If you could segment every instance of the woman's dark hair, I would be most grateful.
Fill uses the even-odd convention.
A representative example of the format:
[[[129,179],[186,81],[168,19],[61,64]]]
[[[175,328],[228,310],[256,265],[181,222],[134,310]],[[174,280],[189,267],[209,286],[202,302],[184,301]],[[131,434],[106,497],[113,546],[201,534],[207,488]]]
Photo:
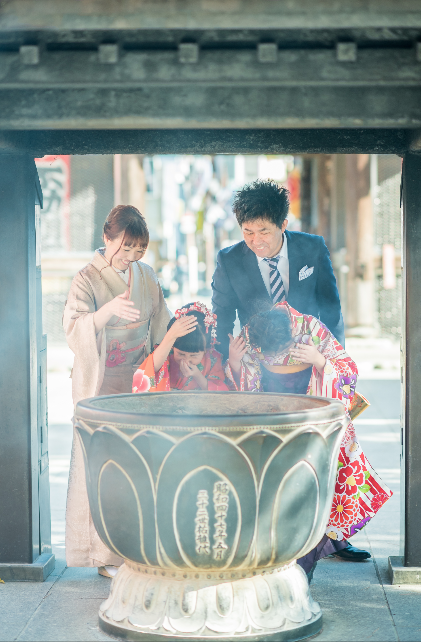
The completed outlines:
[[[136,246],[147,248],[149,241],[149,231],[144,217],[136,207],[129,205],[117,205],[110,212],[105,221],[103,228],[103,234],[111,241],[115,240],[123,231],[122,244],[133,247]]]
[[[291,323],[287,312],[278,308],[273,309],[259,313],[252,317],[248,324],[249,336],[250,342],[256,346],[260,347],[263,352],[279,352],[280,350],[289,348],[293,341],[291,327]]]
[[[211,340],[211,333],[209,329],[207,334],[206,331],[206,327],[204,322],[205,316],[203,313],[196,311],[189,311],[185,316],[195,316],[198,322],[198,323],[194,331],[184,336],[177,339],[174,344],[174,347],[182,351],[192,353],[196,353],[207,350],[209,348]],[[168,331],[177,319],[173,316],[168,325],[167,329]],[[182,307],[187,308],[191,306],[193,302]]]
[[[240,227],[246,222],[261,219],[266,219],[273,223],[280,229],[287,216],[289,208],[289,193],[287,189],[278,185],[275,181],[269,180],[258,180],[246,185],[236,193],[234,200],[232,209],[235,214]]]

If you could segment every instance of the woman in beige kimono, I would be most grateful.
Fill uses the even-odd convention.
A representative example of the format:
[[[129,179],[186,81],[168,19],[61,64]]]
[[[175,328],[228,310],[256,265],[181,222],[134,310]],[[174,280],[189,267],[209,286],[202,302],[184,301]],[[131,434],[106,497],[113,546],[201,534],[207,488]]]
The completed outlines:
[[[68,344],[75,356],[72,377],[73,402],[98,395],[131,393],[133,376],[137,368],[146,358],[155,344],[159,344],[165,335],[171,315],[167,307],[157,278],[152,268],[140,261],[148,247],[149,235],[145,219],[135,207],[119,205],[111,211],[104,224],[104,247],[96,251],[93,260],[74,277],[64,311],[63,322]],[[66,516],[66,558],[68,566],[88,567],[95,566],[102,575],[112,576],[123,561],[104,545],[95,530],[90,512],[86,487],[83,457],[78,435],[74,432],[70,469]]]

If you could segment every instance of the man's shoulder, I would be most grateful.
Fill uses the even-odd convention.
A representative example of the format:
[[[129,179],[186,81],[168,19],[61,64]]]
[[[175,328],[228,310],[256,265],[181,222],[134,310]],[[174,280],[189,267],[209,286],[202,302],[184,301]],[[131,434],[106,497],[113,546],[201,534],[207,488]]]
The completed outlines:
[[[291,242],[299,244],[317,245],[324,244],[324,240],[322,236],[298,231],[290,231],[286,230],[286,235],[288,242],[292,241]]]
[[[244,241],[241,241],[236,243],[231,246],[221,249],[218,253],[218,261],[222,261],[222,262],[234,260],[238,259],[238,257],[242,256],[245,251],[247,251],[247,247]]]

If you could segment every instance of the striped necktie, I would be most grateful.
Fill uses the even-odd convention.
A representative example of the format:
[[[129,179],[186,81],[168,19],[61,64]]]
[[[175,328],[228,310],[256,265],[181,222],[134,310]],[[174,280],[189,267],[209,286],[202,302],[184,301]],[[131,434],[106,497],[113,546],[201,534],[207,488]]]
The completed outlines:
[[[270,270],[270,286],[272,298],[273,303],[283,302],[286,297],[285,289],[281,274],[278,269],[278,265],[280,254],[272,258],[263,258],[269,264]]]

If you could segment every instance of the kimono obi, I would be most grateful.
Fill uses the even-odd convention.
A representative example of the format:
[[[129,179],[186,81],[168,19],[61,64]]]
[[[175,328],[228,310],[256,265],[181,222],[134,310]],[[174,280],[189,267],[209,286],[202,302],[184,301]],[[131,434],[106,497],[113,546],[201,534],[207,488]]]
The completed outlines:
[[[313,365],[305,363],[289,365],[271,365],[262,363],[262,366],[269,371],[273,373],[284,374],[288,374],[300,372],[309,368]]]
[[[125,366],[131,369],[134,364],[138,364],[145,359],[145,353],[149,332],[150,320],[148,319],[141,322],[110,326],[105,326],[106,340],[106,361],[105,365],[106,369],[113,369],[118,366],[123,367]]]
[[[285,365],[274,366],[268,365],[262,363],[261,374],[261,379],[262,387],[264,392],[288,393],[295,394],[306,394],[312,372],[312,366],[309,364]]]

